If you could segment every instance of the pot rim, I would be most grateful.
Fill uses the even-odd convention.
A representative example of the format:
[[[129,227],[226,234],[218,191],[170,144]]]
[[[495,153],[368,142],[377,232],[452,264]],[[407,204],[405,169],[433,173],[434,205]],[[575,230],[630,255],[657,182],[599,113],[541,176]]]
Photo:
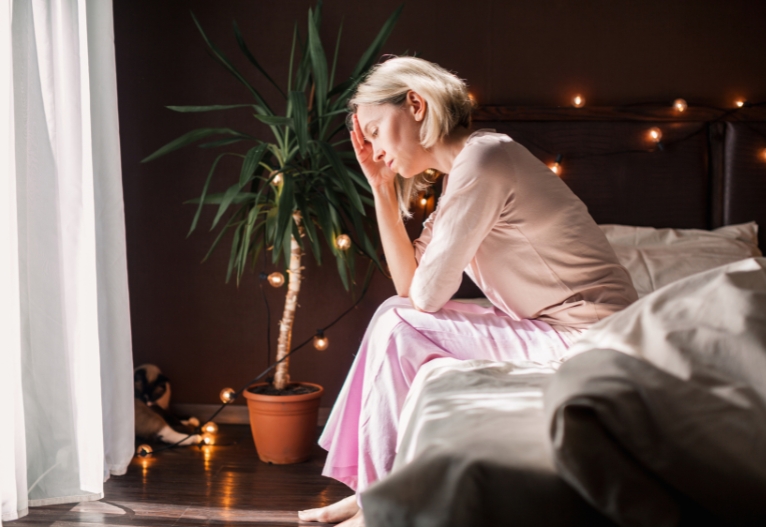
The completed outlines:
[[[285,395],[255,394],[249,391],[249,389],[255,386],[269,385],[265,381],[248,386],[242,393],[245,398],[252,401],[271,402],[294,402],[318,399],[324,393],[324,388],[318,384],[307,382],[292,382],[289,384],[296,384],[306,386],[313,386],[318,388],[318,390],[307,394]]]

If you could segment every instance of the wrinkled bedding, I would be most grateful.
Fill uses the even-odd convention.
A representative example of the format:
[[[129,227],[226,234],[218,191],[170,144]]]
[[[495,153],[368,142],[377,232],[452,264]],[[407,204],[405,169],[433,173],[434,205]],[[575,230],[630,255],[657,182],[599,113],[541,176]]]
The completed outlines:
[[[481,360],[460,361],[449,358],[440,358],[427,363],[419,372],[408,396],[400,422],[399,447],[393,472],[361,495],[368,527],[393,526],[542,526],[611,525],[557,475],[549,449],[543,409],[543,387],[555,370],[555,366],[530,363],[511,364]]]
[[[593,505],[621,525],[678,525],[686,506],[703,508],[725,524],[766,525],[766,258],[753,258],[701,273],[669,285],[590,329],[571,349],[548,389],[546,401],[557,467],[563,478]]]
[[[752,258],[672,283],[590,329],[571,349],[557,373],[559,364],[517,364],[437,359],[421,369],[410,392],[400,423],[399,447],[393,472],[361,496],[368,526],[569,525],[674,525],[699,513],[742,525],[761,520],[766,490],[766,258]]]

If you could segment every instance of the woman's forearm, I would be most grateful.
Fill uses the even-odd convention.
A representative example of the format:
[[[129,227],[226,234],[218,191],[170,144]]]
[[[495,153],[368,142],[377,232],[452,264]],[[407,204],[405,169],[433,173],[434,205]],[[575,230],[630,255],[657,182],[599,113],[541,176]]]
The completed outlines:
[[[405,229],[401,215],[399,211],[396,194],[393,181],[373,188],[373,192],[377,219],[386,260],[398,295],[407,298],[417,265],[414,248]]]

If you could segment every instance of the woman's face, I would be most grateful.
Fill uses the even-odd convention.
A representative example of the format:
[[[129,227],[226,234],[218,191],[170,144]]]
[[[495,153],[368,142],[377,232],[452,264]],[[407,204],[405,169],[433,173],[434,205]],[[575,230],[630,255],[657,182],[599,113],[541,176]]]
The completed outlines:
[[[409,92],[404,105],[396,106],[390,104],[360,105],[357,109],[357,117],[365,140],[371,144],[375,161],[384,163],[393,171],[406,178],[410,178],[430,168],[428,152],[420,145],[420,130],[425,109],[424,101],[415,92]]]

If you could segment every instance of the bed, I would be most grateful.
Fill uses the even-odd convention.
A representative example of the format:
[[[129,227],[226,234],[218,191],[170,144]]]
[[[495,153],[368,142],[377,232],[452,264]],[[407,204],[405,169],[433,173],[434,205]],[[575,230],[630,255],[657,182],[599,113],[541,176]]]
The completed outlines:
[[[588,207],[631,274],[642,298],[636,304],[590,329],[563,364],[501,363],[439,359],[425,365],[416,377],[401,418],[397,456],[393,472],[361,496],[368,526],[564,525],[678,525],[703,523],[757,525],[766,522],[766,403],[766,347],[766,260],[759,258],[766,236],[756,225],[766,225],[766,116],[760,107],[729,113],[692,107],[681,115],[666,107],[642,107],[561,109],[483,108],[475,116],[475,126],[507,133],[548,164],[559,163],[560,175]],[[662,145],[652,141],[647,131],[660,128]]]

